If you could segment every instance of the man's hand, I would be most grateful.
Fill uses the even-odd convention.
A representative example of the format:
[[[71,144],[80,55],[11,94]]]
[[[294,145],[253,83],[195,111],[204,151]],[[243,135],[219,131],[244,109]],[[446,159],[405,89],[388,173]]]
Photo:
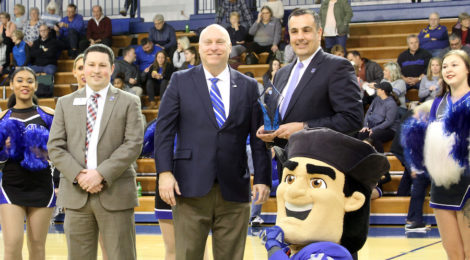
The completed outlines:
[[[264,125],[257,130],[256,136],[263,141],[269,143],[269,142],[273,142],[275,137],[277,137],[273,134],[275,133],[271,133],[265,132],[264,127]]]
[[[371,130],[367,127],[363,127],[359,132],[361,133],[365,132],[369,132]]]
[[[164,202],[165,202],[171,206],[175,206],[176,204],[175,196],[175,192],[179,195],[181,195],[181,193],[177,182],[172,173],[168,171],[169,172],[163,172],[158,175],[158,187],[160,196]]]
[[[279,129],[277,129],[274,133],[275,136],[279,138],[285,139],[289,139],[291,135],[303,129],[304,129],[304,124],[301,122],[293,122],[289,123],[280,125]]]
[[[83,169],[79,174],[77,177],[77,180],[81,187],[83,189],[88,192],[96,191],[97,189],[96,188],[100,186],[103,180],[103,178],[101,174],[96,170],[88,169]]]
[[[129,78],[129,83],[132,85],[136,84],[136,79],[134,78]]]
[[[267,185],[263,184],[254,184],[253,187],[252,194],[252,198],[255,204],[262,204],[267,201],[267,200],[269,197],[270,189]]]
[[[276,45],[272,45],[271,50],[274,54],[278,49],[278,46]]]

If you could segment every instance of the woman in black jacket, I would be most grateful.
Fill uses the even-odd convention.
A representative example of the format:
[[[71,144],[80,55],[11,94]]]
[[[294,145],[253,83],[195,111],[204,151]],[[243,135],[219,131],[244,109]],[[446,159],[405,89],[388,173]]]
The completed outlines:
[[[154,63],[147,69],[142,73],[142,77],[146,82],[146,86],[147,94],[149,97],[150,104],[149,109],[156,109],[157,105],[155,101],[155,96],[160,94],[161,98],[168,84],[172,74],[175,70],[165,51],[162,50],[157,53]]]

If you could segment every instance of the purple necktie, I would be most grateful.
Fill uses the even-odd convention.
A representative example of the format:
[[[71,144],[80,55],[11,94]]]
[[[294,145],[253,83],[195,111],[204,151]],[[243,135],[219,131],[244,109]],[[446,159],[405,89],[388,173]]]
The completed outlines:
[[[299,81],[299,77],[300,71],[303,67],[303,63],[302,62],[298,62],[294,69],[290,83],[288,86],[284,99],[281,105],[281,115],[283,119],[284,117],[286,112],[289,105],[290,100],[294,92]]]

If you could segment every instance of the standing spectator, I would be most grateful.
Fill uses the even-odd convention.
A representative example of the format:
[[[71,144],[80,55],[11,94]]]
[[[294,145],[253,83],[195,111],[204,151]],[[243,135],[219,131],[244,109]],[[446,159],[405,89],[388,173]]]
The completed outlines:
[[[149,38],[143,38],[141,41],[141,45],[139,46],[135,49],[136,57],[136,63],[139,67],[139,71],[142,72],[151,66],[155,60],[156,54],[158,51],[162,50],[161,48],[155,45],[151,42]]]
[[[173,64],[176,69],[182,68],[181,67],[186,60],[185,58],[185,54],[184,53],[186,49],[190,47],[190,42],[188,38],[189,37],[184,36],[183,37],[179,37],[177,40],[177,48],[174,53],[173,56]]]
[[[452,33],[456,34],[457,35],[461,38],[462,45],[470,45],[470,35],[469,31],[470,25],[470,14],[464,12],[460,14],[459,13],[458,21],[460,25],[460,29],[455,26],[452,29]]]
[[[462,45],[461,38],[457,35],[453,33],[449,36],[449,47],[446,48],[442,50],[439,56],[441,59],[441,61],[445,54],[451,50],[461,50],[465,51],[469,56],[470,54],[470,46],[466,45]]]
[[[268,59],[268,63],[273,57],[275,52],[279,50],[278,45],[280,41],[282,28],[279,19],[272,17],[272,12],[270,8],[266,6],[263,6],[258,14],[258,18],[255,23],[251,26],[249,30],[249,34],[254,36],[254,41],[248,45],[248,51],[257,53],[268,52],[269,54]]]
[[[448,31],[446,26],[440,24],[440,18],[438,12],[432,12],[429,17],[429,24],[425,29],[421,30],[418,36],[420,45],[422,49],[428,50],[432,55],[434,57],[438,56],[443,49],[449,46],[448,37]]]
[[[100,43],[105,45],[111,48],[112,40],[112,26],[111,19],[103,14],[102,7],[98,5],[94,5],[92,9],[92,18],[88,21],[86,33],[86,39],[83,39],[80,43],[79,50],[80,48],[80,53],[84,51],[88,46]]]
[[[241,55],[246,50],[245,43],[247,35],[247,31],[246,28],[241,25],[240,24],[240,14],[236,12],[232,12],[230,15],[230,24],[231,25],[226,28],[230,36],[231,43],[232,45],[232,49],[230,54],[230,58],[236,57]]]
[[[266,6],[270,7],[273,13],[273,17],[277,18],[281,21],[283,20],[284,14],[284,9],[283,2],[280,0],[268,0],[263,4]]]
[[[230,24],[230,15],[232,12],[236,12],[240,14],[240,24],[246,28],[250,28],[253,23],[253,18],[251,13],[249,9],[248,9],[244,0],[222,0],[217,8],[216,13],[215,23],[223,26],[224,27],[228,27]]]
[[[136,60],[136,56],[135,50],[131,45],[123,49],[123,60],[116,60],[114,70],[112,76],[113,80],[117,74],[122,73],[124,76],[124,83],[131,88],[136,95],[141,96],[143,92],[141,82],[140,72],[138,66],[134,63]]]
[[[22,251],[25,228],[24,222],[26,218],[26,237],[29,254],[32,259],[46,259],[46,240],[51,217],[56,200],[51,166],[47,162],[47,150],[42,150],[46,143],[36,143],[37,147],[25,147],[24,149],[36,149],[41,156],[36,155],[38,160],[45,161],[44,165],[33,169],[28,167],[26,156],[13,154],[18,151],[19,147],[9,154],[9,158],[1,166],[3,173],[1,182],[0,203],[1,224],[3,236],[5,259],[22,259]],[[0,123],[6,123],[13,120],[38,131],[42,134],[49,135],[50,124],[54,113],[52,109],[45,107],[39,107],[34,104],[34,94],[37,89],[37,79],[35,73],[27,67],[16,68],[11,77],[11,87],[14,94],[8,99],[8,109],[0,114]],[[22,145],[27,144],[28,130],[24,130],[23,134],[18,137],[9,136],[10,143],[14,140]]]
[[[336,44],[340,44],[346,51],[346,42],[349,32],[349,24],[353,15],[351,7],[348,0],[323,0],[321,4],[319,14],[321,18],[321,25],[323,29],[323,34],[325,42],[325,47],[327,52],[330,52],[331,48]]]
[[[61,19],[61,17],[59,13],[60,10],[55,1],[52,0],[47,4],[46,9],[47,12],[46,12],[41,15],[41,20],[51,29],[53,29],[55,25],[59,23]]]
[[[45,73],[50,75],[54,75],[57,70],[57,58],[58,54],[59,46],[58,40],[51,37],[49,29],[46,24],[42,24],[39,29],[40,38],[35,41],[31,49],[31,55],[33,58],[33,65],[30,67],[37,73]]]
[[[166,51],[168,55],[172,56],[177,44],[176,40],[176,36],[175,29],[170,25],[164,21],[164,15],[158,14],[153,18],[154,25],[149,32],[149,39],[157,46]]]
[[[15,24],[17,29],[19,30],[23,30],[23,27],[27,20],[27,18],[25,14],[25,6],[24,6],[21,4],[15,4],[14,9],[14,16],[13,21]]]
[[[262,120],[262,115],[257,101],[258,95],[256,80],[247,77],[235,70],[229,68],[230,39],[228,33],[222,26],[213,24],[205,28],[200,35],[199,43],[202,65],[192,69],[176,72],[160,104],[155,133],[155,162],[157,169],[159,193],[163,201],[173,207],[176,249],[176,259],[203,259],[205,245],[209,233],[212,229],[214,259],[228,259],[239,260],[243,258],[247,234],[250,211],[250,179],[247,173],[246,141],[249,134],[255,170],[252,198],[259,204],[264,202],[268,199],[271,181],[270,156],[264,143],[256,137],[256,131]],[[174,148],[175,135],[178,139]]]
[[[8,54],[7,56],[7,51],[8,47],[4,42],[3,38],[0,34],[0,75],[3,75],[9,73],[10,58]]]
[[[418,94],[421,101],[425,101],[432,100],[441,93],[442,77],[441,70],[442,60],[437,57],[433,57],[430,61],[428,67],[426,76],[422,78],[420,85]]]
[[[125,0],[124,5],[124,9],[120,11],[120,13],[122,16],[126,16],[129,9],[130,7],[130,16],[131,18],[135,18],[135,16],[137,8],[137,0]]]
[[[419,89],[419,85],[422,78],[425,76],[429,61],[432,56],[429,52],[421,48],[420,49],[419,38],[414,34],[410,34],[407,38],[408,49],[401,53],[398,57],[397,62],[400,66],[402,74],[402,78],[405,82],[408,89],[412,88]]]
[[[12,35],[13,33],[16,29],[16,25],[14,22],[10,21],[10,17],[9,13],[5,12],[1,12],[0,15],[0,23],[1,21],[0,30],[1,34],[3,38],[4,43],[7,45],[7,51],[6,55],[9,57],[10,54],[14,45],[13,41],[12,40]]]
[[[345,53],[344,47],[339,44],[334,45],[331,49],[331,54],[341,57],[345,57],[346,51]]]
[[[96,44],[88,48],[84,54],[84,68],[86,80],[86,87],[66,96],[59,98],[48,142],[49,158],[60,171],[63,177],[60,182],[58,204],[66,209],[64,224],[68,249],[68,259],[97,259],[98,233],[103,237],[104,249],[111,260],[131,260],[136,259],[134,209],[138,204],[135,174],[133,164],[141,152],[143,139],[143,129],[140,99],[136,96],[118,90],[110,83],[114,59],[113,51],[104,44]],[[77,98],[85,98],[87,104],[79,106],[73,104]]]
[[[55,28],[56,32],[59,36],[59,38],[62,42],[63,47],[68,50],[68,54],[73,60],[79,53],[78,48],[80,39],[84,36],[84,24],[83,17],[79,14],[77,14],[77,7],[73,4],[69,4],[67,8],[67,16],[63,18]]]
[[[185,50],[185,58],[186,60],[181,67],[180,70],[184,70],[190,68],[192,68],[200,64],[200,60],[199,55],[195,47],[193,46],[191,46]]]
[[[390,83],[386,82],[381,82],[376,86],[377,94],[367,112],[364,121],[364,126],[357,135],[358,139],[363,140],[367,139],[367,141],[373,145],[377,152],[382,153],[384,152],[383,143],[390,141],[394,138],[397,126],[396,122],[397,108],[398,110],[399,100],[393,92],[393,89]]]
[[[12,40],[15,45],[12,50],[13,56],[13,65],[16,66],[28,66],[30,63],[30,47],[23,40],[24,36],[22,32],[23,31],[15,30],[12,35]]]
[[[270,63],[267,72],[263,75],[262,80],[263,78],[263,85],[264,89],[266,89],[274,85],[273,84],[274,77],[278,70],[280,69],[281,65],[280,61],[278,59],[274,58],[273,58]]]
[[[395,62],[390,62],[385,64],[384,65],[384,71],[383,69],[384,80],[389,82],[392,85],[393,91],[398,98],[400,102],[400,107],[406,109],[406,93],[407,89],[406,88],[406,84],[402,77],[399,65]]]
[[[39,20],[39,9],[36,7],[34,7],[30,9],[30,20],[26,21],[23,27],[24,39],[24,41],[29,45],[27,46],[32,47],[34,41],[38,39],[39,37],[39,29],[40,25],[44,23],[43,21]]]
[[[168,58],[165,51],[162,50],[157,53],[154,63],[147,69],[142,73],[142,77],[146,87],[147,94],[149,98],[150,104],[149,109],[156,109],[157,105],[155,101],[155,96],[159,95],[162,98],[170,79],[172,75],[175,70]]]

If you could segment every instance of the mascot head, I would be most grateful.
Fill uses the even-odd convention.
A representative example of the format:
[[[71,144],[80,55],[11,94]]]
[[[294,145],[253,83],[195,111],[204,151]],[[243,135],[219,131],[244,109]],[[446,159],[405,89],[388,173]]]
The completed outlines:
[[[382,175],[389,170],[389,164],[385,156],[378,154],[373,147],[359,140],[326,128],[306,129],[294,134],[290,137],[287,150],[288,158],[283,164],[284,168],[277,191],[277,218],[276,225],[281,227],[285,235],[285,241],[300,248],[313,242],[328,241],[340,244],[347,248],[351,253],[358,251],[365,243],[368,231],[371,189],[375,186]]]

